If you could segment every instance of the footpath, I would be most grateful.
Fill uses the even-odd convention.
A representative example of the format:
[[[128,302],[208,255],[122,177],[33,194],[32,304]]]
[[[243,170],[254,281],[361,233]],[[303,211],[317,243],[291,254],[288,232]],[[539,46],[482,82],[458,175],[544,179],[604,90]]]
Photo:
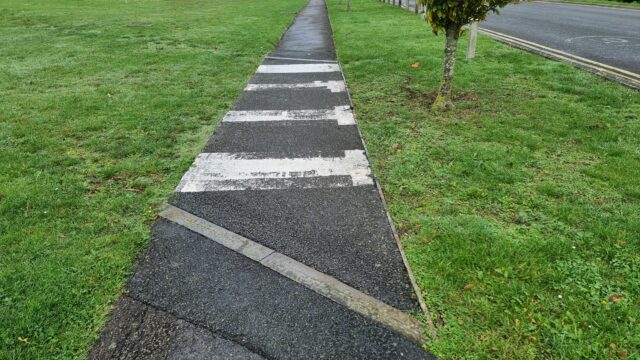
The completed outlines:
[[[273,52],[267,56],[232,109],[228,112],[176,189],[176,193],[154,227],[151,246],[128,283],[126,294],[116,303],[110,321],[88,356],[98,359],[434,359],[420,347],[426,333],[417,317],[422,311],[375,180],[354,117],[351,102],[336,55],[324,0],[310,0]]]

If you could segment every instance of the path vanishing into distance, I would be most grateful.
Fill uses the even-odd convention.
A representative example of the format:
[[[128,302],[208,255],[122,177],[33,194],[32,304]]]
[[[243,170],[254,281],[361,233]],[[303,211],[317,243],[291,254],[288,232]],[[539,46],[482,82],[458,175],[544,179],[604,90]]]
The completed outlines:
[[[94,359],[403,359],[434,359],[421,346],[427,333],[415,316],[424,312],[394,232],[356,124],[350,99],[336,55],[324,0],[311,0],[284,36],[278,47],[265,58],[231,111],[226,114],[208,143],[179,183],[175,195],[154,227],[151,246],[129,281],[126,294],[115,304],[111,318],[88,356]]]

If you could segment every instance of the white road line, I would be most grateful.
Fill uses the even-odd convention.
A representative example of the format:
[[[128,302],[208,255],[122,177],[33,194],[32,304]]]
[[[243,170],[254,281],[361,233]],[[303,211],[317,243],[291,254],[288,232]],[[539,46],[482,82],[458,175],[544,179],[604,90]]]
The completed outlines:
[[[292,83],[288,84],[284,83],[274,84],[248,84],[244,91],[255,91],[275,89],[294,89],[317,88],[326,88],[333,93],[346,92],[346,86],[344,81],[316,81],[309,83]]]
[[[333,109],[309,110],[262,110],[240,111],[229,111],[222,120],[225,122],[257,122],[280,121],[296,121],[329,120],[336,120],[339,125],[355,125],[355,120],[353,112],[349,106],[337,106]]]
[[[260,190],[298,188],[338,187],[374,185],[369,163],[363,150],[344,150],[344,157],[279,158],[256,158],[256,153],[200,153],[191,168],[186,172],[175,191],[179,192],[230,191],[243,190]]]
[[[331,276],[320,272],[298,261],[267,247],[225,229],[174,206],[167,205],[159,215],[164,218],[197,233],[270,269],[323,296],[387,327],[407,337],[420,345],[425,341],[422,329],[422,324],[414,317],[352,287]]]
[[[340,72],[340,68],[338,64],[326,63],[319,63],[315,64],[298,64],[276,65],[260,65],[257,70],[257,73],[317,73],[336,72]]]

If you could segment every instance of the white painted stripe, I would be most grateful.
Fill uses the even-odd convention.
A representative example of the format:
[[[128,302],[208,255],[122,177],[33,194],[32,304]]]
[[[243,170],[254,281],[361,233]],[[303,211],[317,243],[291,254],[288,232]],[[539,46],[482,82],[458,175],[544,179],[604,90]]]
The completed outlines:
[[[339,125],[355,125],[355,120],[353,112],[349,106],[338,106],[333,109],[309,110],[266,110],[244,111],[231,111],[227,113],[223,119],[224,122],[257,122],[276,121],[331,120],[336,120]]]
[[[340,72],[340,68],[338,64],[328,63],[319,63],[315,64],[297,64],[275,65],[260,65],[258,68],[257,73],[317,73],[336,72]]]
[[[257,158],[255,153],[200,153],[192,166],[183,177],[176,191],[181,192],[252,190],[285,189],[295,187],[302,188],[335,187],[374,185],[368,161],[363,150],[344,150],[344,157],[279,158]],[[351,181],[334,180],[334,176],[349,177]]]
[[[379,323],[419,344],[425,341],[422,329],[422,324],[414,317],[352,287],[331,276],[320,272],[294,259],[214,224],[176,207],[167,205],[159,215],[164,218],[199,234],[266,267],[347,308]]]
[[[310,83],[296,83],[262,84],[248,84],[244,91],[255,91],[275,89],[294,89],[317,88],[326,88],[333,93],[342,92],[346,92],[346,86],[344,81],[315,81]]]

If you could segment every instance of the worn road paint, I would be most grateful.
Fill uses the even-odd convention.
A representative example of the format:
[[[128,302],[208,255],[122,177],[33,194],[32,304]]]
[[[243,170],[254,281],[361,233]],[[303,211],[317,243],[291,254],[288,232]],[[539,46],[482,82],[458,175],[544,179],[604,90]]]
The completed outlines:
[[[325,63],[318,63],[316,64],[299,64],[277,65],[260,65],[257,70],[257,73],[314,73],[337,72],[341,72],[339,64]]]
[[[271,121],[322,120],[336,120],[339,125],[355,125],[355,120],[353,112],[349,106],[337,106],[333,109],[311,110],[261,110],[239,111],[229,111],[222,120],[225,122],[263,122]]]
[[[277,158],[259,158],[260,154],[252,153],[200,153],[192,166],[183,177],[176,190],[182,192],[225,191],[246,190],[262,190],[296,188],[341,187],[369,185],[374,185],[368,161],[363,150],[344,150],[344,157]]]
[[[248,84],[244,91],[257,91],[275,89],[296,89],[319,88],[326,88],[333,93],[346,92],[346,86],[344,81],[316,81],[309,83],[298,83],[288,84],[284,83],[276,84]]]
[[[333,277],[320,272],[285,255],[225,229],[174,206],[167,205],[159,215],[166,219],[202,235],[215,242],[251,259],[272,270],[304,286],[329,299],[380,323],[420,344],[424,342],[421,323],[412,316],[364,293],[340,281]]]

